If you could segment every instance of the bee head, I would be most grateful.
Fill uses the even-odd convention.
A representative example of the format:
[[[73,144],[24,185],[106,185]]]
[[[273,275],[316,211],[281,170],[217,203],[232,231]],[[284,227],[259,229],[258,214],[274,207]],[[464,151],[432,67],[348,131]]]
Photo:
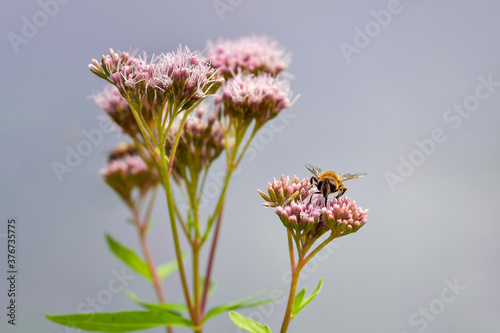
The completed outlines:
[[[335,183],[331,181],[327,180],[322,180],[318,182],[318,189],[324,197],[326,197],[331,193],[337,191],[337,187]]]

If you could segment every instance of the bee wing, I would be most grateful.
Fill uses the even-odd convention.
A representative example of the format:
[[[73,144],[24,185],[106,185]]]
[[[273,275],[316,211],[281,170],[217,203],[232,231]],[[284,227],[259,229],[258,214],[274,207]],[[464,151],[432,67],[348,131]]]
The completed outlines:
[[[318,177],[325,172],[320,168],[315,166],[307,163],[305,163],[305,167],[312,173]]]
[[[366,173],[338,173],[339,177],[340,177],[341,181],[345,181],[356,178],[362,177],[368,174]]]

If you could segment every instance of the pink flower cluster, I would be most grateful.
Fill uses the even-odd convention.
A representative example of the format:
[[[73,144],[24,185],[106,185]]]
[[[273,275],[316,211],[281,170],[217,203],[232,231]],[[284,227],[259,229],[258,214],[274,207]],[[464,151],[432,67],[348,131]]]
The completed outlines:
[[[305,198],[312,194],[313,190],[311,189],[312,185],[310,185],[309,180],[305,177],[301,182],[297,176],[294,176],[291,182],[289,177],[282,175],[280,179],[273,178],[273,182],[268,182],[267,190],[268,194],[266,194],[262,191],[258,190],[259,193],[266,202],[263,203],[264,206],[272,207],[283,206],[291,203],[291,200],[297,198],[300,200]]]
[[[356,202],[347,197],[342,198],[334,198],[328,201],[327,205],[321,208],[321,214],[323,219],[328,227],[341,235],[347,234],[353,232],[355,232],[365,224],[367,220],[368,209],[364,210],[360,207],[357,207]]]
[[[126,52],[114,52],[111,48],[109,55],[103,56],[100,62],[94,58],[89,66],[92,72],[116,86],[124,96],[130,96],[130,100],[136,103],[142,100],[156,101],[156,105],[165,105],[167,101],[179,106],[179,111],[190,108],[193,104],[216,92],[218,88],[222,85],[223,79],[219,77],[216,70],[205,60],[195,52],[191,52],[188,48],[179,47],[177,52],[166,53],[155,56],[148,62],[146,56],[140,58]]]
[[[221,71],[225,78],[229,78],[239,71],[247,72],[255,74],[262,72],[268,73],[275,76],[284,70],[290,63],[290,56],[286,54],[284,49],[279,45],[277,41],[266,36],[254,36],[244,37],[237,40],[228,40],[220,39],[215,43],[209,41],[206,53],[213,66]]]
[[[310,237],[316,238],[328,231],[323,220],[322,221],[320,211],[315,207],[305,201],[292,201],[289,206],[280,206],[275,209],[275,212],[279,217],[285,227],[293,229],[296,233],[309,233]]]
[[[260,125],[275,117],[282,110],[291,105],[291,94],[288,81],[283,79],[279,79],[265,73],[257,76],[239,73],[224,84],[222,96],[218,97],[216,103],[224,105],[224,114],[228,115],[230,119],[241,123],[248,124],[255,120]]]
[[[101,107],[122,130],[125,133],[132,135],[138,131],[138,126],[127,101],[116,87],[112,85],[108,85],[100,92],[92,96],[96,104]],[[143,112],[144,117],[149,121],[152,119],[150,112]]]
[[[151,187],[159,182],[159,178],[156,173],[149,168],[141,157],[136,152],[132,152],[132,144],[123,144],[118,148],[111,152],[109,162],[101,171],[105,182],[122,197],[123,200],[129,205],[132,201],[132,191],[137,188],[140,195],[144,195]]]
[[[357,231],[366,223],[368,210],[364,210],[348,197],[340,198],[332,198],[325,203],[322,195],[315,193],[315,189],[311,187],[308,178],[300,181],[295,175],[291,183],[288,177],[282,176],[280,180],[274,179],[272,183],[268,183],[268,195],[259,190],[260,195],[267,201],[263,203],[264,206],[275,207],[274,211],[279,217],[285,227],[289,228],[297,233],[307,233],[310,238],[316,238],[330,230],[335,237],[340,237]]]
[[[193,179],[193,176],[197,175],[204,169],[208,168],[215,159],[221,154],[225,147],[225,143],[224,132],[217,118],[216,114],[209,112],[203,107],[199,107],[196,111],[189,115],[183,127],[179,141],[174,162],[174,170],[178,176],[184,179]],[[166,152],[170,153],[179,129],[180,122],[176,120],[169,131],[166,142]],[[186,169],[190,171],[191,176],[186,175]]]
[[[125,177],[136,175],[146,171],[148,169],[146,165],[140,156],[135,155],[133,156],[126,156],[121,159],[112,159],[106,166],[102,171],[103,177],[109,177],[113,174],[118,173],[122,174]]]

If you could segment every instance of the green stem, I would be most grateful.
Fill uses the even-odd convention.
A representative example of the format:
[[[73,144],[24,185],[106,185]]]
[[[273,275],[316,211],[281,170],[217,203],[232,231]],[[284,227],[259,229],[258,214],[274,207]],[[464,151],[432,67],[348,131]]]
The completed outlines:
[[[236,133],[236,139],[230,155],[229,153],[226,157],[227,159],[227,169],[225,181],[217,204],[214,212],[209,219],[207,225],[207,229],[203,238],[203,242],[207,239],[213,223],[221,210],[223,204],[225,200],[225,196],[231,176],[237,165],[235,163],[237,152],[243,138],[244,134]],[[248,142],[242,151],[240,158],[237,160],[239,161],[245,152],[249,145]],[[227,137],[226,142],[227,144]]]
[[[186,187],[189,197],[189,201],[190,207],[193,213],[195,232],[195,239],[200,241],[201,236],[199,216],[199,203],[197,193],[198,176],[191,166],[189,167],[190,173],[190,177],[191,181],[187,182],[186,180]]]
[[[133,114],[138,125],[142,135],[146,142],[151,153],[152,154],[154,154],[155,150],[154,146],[151,141],[152,137],[154,140],[154,136],[150,137],[149,135],[150,131],[148,127],[147,130],[141,119],[143,117],[141,117],[131,101],[128,101],[131,110]]]
[[[238,149],[243,139],[244,135],[236,135],[236,142],[230,155],[227,155],[227,172],[223,188],[213,215],[212,215],[207,224],[207,229],[204,236],[203,241],[207,239],[215,218],[217,218],[216,229],[212,242],[210,252],[206,273],[201,306],[202,306],[202,314],[205,311],[211,279],[211,275],[214,262],[215,253],[217,245],[221,227],[223,207],[225,200],[225,196],[231,176],[234,171],[241,160],[254,136],[258,130],[254,129],[253,133],[244,147],[236,163],[235,162]],[[227,143],[227,136],[226,141]]]
[[[175,156],[175,154],[182,131],[182,129],[186,121],[189,114],[188,112],[185,112],[178,129],[174,143],[172,149],[169,159],[168,169],[168,173],[170,174],[172,169]]]
[[[203,237],[203,241],[204,243],[207,239],[209,234],[215,220],[221,212],[225,199],[225,196],[228,186],[232,173],[232,168],[227,170],[225,181],[217,204],[213,214],[209,219],[207,225],[207,231],[206,229],[205,234]]]
[[[307,264],[309,260],[335,238],[339,235],[332,232],[329,237],[325,240],[309,254],[306,256],[307,249],[309,249],[313,244],[304,244],[301,251],[298,251],[299,255],[298,262],[295,266],[294,254],[293,249],[292,235],[290,231],[288,231],[288,238],[289,246],[290,258],[292,273],[292,277],[290,291],[286,310],[281,329],[280,333],[284,333],[286,332],[290,322],[293,319],[292,314],[293,307],[297,290],[300,273],[303,267]]]
[[[134,219],[139,235],[141,246],[152,277],[152,282],[160,303],[165,303],[165,299],[163,293],[161,282],[157,274],[157,270],[148,245],[146,236],[147,232],[148,221],[141,222],[140,218],[140,214],[138,210],[134,209],[133,211]],[[173,333],[172,327],[168,326],[166,328],[167,333]]]
[[[197,189],[197,194],[198,198],[201,198],[203,193],[204,188],[208,173],[208,171],[211,165],[211,162],[208,166],[203,169],[203,174],[199,189]]]
[[[185,235],[187,239],[190,239],[190,234],[188,228],[179,211],[176,205],[175,207],[175,213]]]
[[[243,149],[241,153],[236,162],[234,164],[235,169],[239,164],[243,156],[250,144],[253,139],[259,128],[255,127],[257,128],[254,128],[250,137]]]
[[[168,171],[170,174],[173,165],[175,154],[182,130],[183,126],[186,121],[188,116],[202,101],[201,99],[200,101],[196,102],[192,107],[187,110],[184,111],[184,114],[180,124],[179,127],[170,156],[169,161],[168,167]],[[175,111],[177,109],[175,105],[174,107],[174,112],[178,112],[179,111]]]
[[[289,249],[289,253],[291,262],[291,266],[292,270],[296,268],[295,257],[293,247],[293,241],[291,232],[288,228],[287,231],[287,236]]]
[[[339,237],[338,235],[333,233],[333,231],[332,231],[329,237],[325,240],[315,249],[308,255],[304,259],[304,265],[315,255],[335,238]]]
[[[200,294],[200,286],[199,263],[199,259],[201,247],[201,243],[198,239],[192,243],[193,261],[193,282],[194,298],[195,318],[193,321],[196,326],[200,325],[202,317],[201,311]]]
[[[170,174],[168,171],[165,153],[165,148],[163,144],[159,147],[161,159],[161,170],[160,170],[164,187],[166,194],[167,202],[173,237],[176,255],[176,259],[177,259],[183,292],[185,297],[188,309],[193,320],[194,321],[196,317],[189,292],[186,276],[183,263],[181,249],[178,234],[176,223],[175,212],[175,204],[173,200],[173,196],[171,183],[170,178]]]
[[[149,203],[145,214],[144,221],[145,229],[147,230],[149,226],[149,224],[151,220],[151,215],[154,204],[156,197],[157,191],[157,187],[156,184],[152,190],[153,191],[151,195]]]
[[[301,270],[303,267],[302,258],[299,258],[299,261],[296,267],[292,267],[292,277],[290,290],[288,300],[287,306],[280,333],[284,333],[286,332],[290,322],[292,319],[292,311],[296,293],[298,285],[299,278]]]
[[[165,136],[168,134],[168,131],[170,127],[173,123],[173,121],[175,118],[174,114],[173,116],[173,112],[174,104],[169,102],[168,102],[166,107],[167,109],[166,115],[163,115],[163,119],[160,119],[161,127],[163,129],[165,128],[165,125],[168,120],[169,124],[165,132],[162,130],[162,135]]]

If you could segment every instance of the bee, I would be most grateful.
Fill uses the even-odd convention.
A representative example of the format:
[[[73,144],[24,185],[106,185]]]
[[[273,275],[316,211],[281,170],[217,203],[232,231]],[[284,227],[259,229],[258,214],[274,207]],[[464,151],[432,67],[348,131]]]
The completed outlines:
[[[324,171],[317,167],[307,163],[306,162],[305,166],[310,172],[314,174],[310,179],[310,183],[316,186],[317,190],[316,194],[322,194],[325,199],[325,204],[329,194],[333,193],[337,193],[336,199],[340,197],[347,191],[346,187],[344,187],[343,182],[344,181],[365,176],[368,173],[338,173],[331,171]]]

